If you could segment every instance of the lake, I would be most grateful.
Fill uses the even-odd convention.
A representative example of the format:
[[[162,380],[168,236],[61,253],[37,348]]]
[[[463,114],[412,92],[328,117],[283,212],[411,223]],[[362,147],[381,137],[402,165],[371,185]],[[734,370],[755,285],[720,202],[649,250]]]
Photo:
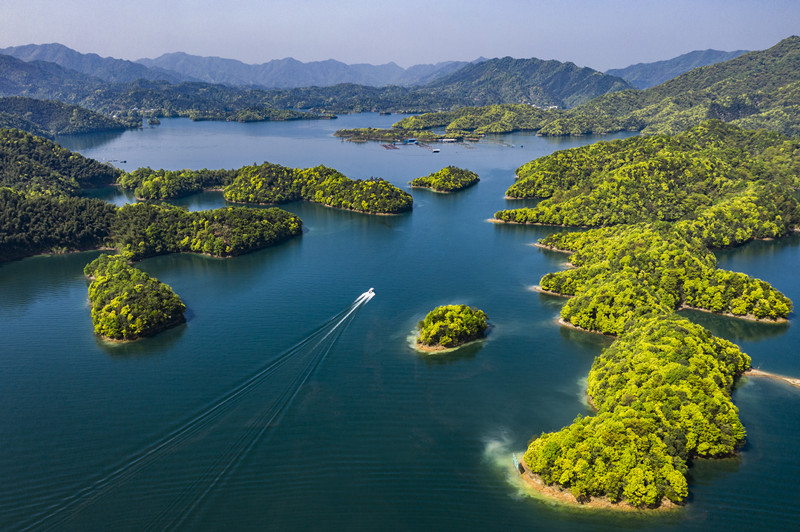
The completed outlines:
[[[245,124],[165,119],[158,128],[58,138],[63,146],[123,168],[232,168],[267,161],[293,167],[332,166],[352,178],[381,177],[408,191],[407,181],[453,164],[479,173],[478,185],[450,196],[414,189],[414,212],[397,216],[369,216],[300,202],[281,206],[303,218],[306,234],[285,244],[227,260],[187,254],[150,258],[137,265],[173,287],[188,307],[187,324],[127,345],[106,343],[93,336],[83,268],[98,252],[36,257],[0,265],[0,475],[0,529],[383,530],[739,530],[796,528],[800,469],[800,390],[758,377],[744,380],[733,394],[749,438],[737,458],[695,462],[689,472],[690,504],[675,513],[609,513],[562,507],[530,496],[514,473],[511,455],[522,453],[531,437],[568,425],[577,415],[592,414],[583,397],[589,368],[609,339],[560,327],[555,321],[565,300],[531,291],[544,273],[564,268],[565,255],[529,246],[553,228],[494,225],[486,221],[495,211],[527,203],[503,199],[519,165],[553,151],[625,135],[555,139],[519,134],[487,138],[476,144],[443,144],[437,154],[422,145],[386,150],[377,143],[352,144],[331,136],[335,129],[390,125],[400,117],[362,114],[326,121]],[[800,337],[793,316],[788,325],[760,324],[695,312],[688,317],[742,346],[760,369],[800,377]],[[488,339],[443,356],[420,356],[408,344],[416,323],[437,305],[469,304],[487,312],[492,326]],[[777,241],[757,242],[717,253],[719,266],[764,278],[800,305],[800,281],[793,268],[800,260],[800,235]],[[221,194],[208,192],[174,201],[193,210],[224,206]],[[372,286],[377,296],[334,327],[357,297]],[[131,197],[113,187],[92,193],[120,205]]]

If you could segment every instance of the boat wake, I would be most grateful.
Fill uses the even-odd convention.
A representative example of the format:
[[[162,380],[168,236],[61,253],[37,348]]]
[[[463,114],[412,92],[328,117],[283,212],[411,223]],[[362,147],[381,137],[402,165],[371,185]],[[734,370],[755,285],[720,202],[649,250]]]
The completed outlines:
[[[77,517],[82,511],[121,488],[138,477],[153,475],[159,478],[159,471],[173,461],[175,453],[190,453],[193,471],[201,471],[183,477],[182,487],[169,489],[171,502],[140,528],[153,529],[174,529],[183,525],[204,502],[225,477],[229,476],[286,412],[305,384],[323,362],[363,306],[375,296],[374,290],[370,288],[339,313],[329,319],[309,335],[272,359],[248,378],[211,402],[167,434],[131,456],[108,473],[90,482],[77,492],[61,497],[48,497],[49,501],[25,501],[21,510],[30,520],[19,525],[20,530],[36,530],[59,529]],[[230,442],[221,454],[209,455],[194,452],[204,441],[221,435]],[[31,505],[47,508],[31,517]],[[202,467],[197,467],[198,456],[206,458]],[[258,400],[248,402],[248,396]]]

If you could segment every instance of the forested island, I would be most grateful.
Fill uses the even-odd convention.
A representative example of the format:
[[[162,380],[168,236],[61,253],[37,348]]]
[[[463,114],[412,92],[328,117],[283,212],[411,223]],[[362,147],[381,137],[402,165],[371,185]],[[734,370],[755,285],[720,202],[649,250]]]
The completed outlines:
[[[107,338],[128,340],[152,334],[180,321],[184,306],[168,287],[130,266],[127,262],[165,253],[194,252],[219,257],[228,257],[275,245],[302,234],[303,224],[297,216],[277,208],[255,209],[240,206],[193,212],[175,206],[140,203],[118,207],[97,199],[80,197],[81,191],[113,182],[124,175],[119,170],[69,151],[46,139],[17,130],[0,128],[0,261],[12,260],[43,253],[57,253],[96,249],[114,249],[119,256],[101,258],[87,268],[86,275],[96,278],[90,288],[93,319],[97,333]],[[202,175],[218,175],[212,171]]]
[[[488,326],[486,314],[482,311],[466,305],[445,305],[437,307],[428,313],[425,318],[418,323],[416,343],[417,348],[426,351],[432,351],[455,348],[464,344],[484,337]]]
[[[508,197],[545,198],[536,207],[497,212],[497,221],[593,227],[590,231],[556,233],[540,240],[541,247],[570,252],[571,269],[545,275],[540,282],[542,290],[571,297],[560,313],[564,324],[617,337],[597,358],[590,373],[588,394],[598,413],[578,419],[557,433],[545,433],[532,441],[524,457],[525,475],[534,479],[533,485],[570,493],[574,501],[585,504],[597,499],[639,508],[654,508],[683,503],[688,495],[686,476],[692,458],[729,456],[743,443],[745,433],[730,395],[734,380],[748,368],[751,360],[735,346],[674,313],[682,308],[694,308],[759,320],[785,320],[793,308],[791,301],[765,281],[717,268],[711,249],[738,245],[753,239],[785,236],[800,225],[800,142],[773,132],[748,131],[713,119],[676,136],[636,137],[557,152],[519,167],[517,181],[507,192]]]
[[[119,184],[134,191],[138,198],[152,200],[168,199],[187,195],[206,189],[222,189],[224,198],[232,203],[255,204],[279,204],[303,200],[322,204],[331,207],[373,214],[396,214],[411,210],[413,203],[412,196],[382,179],[352,180],[335,170],[324,166],[304,169],[294,169],[266,162],[260,165],[252,165],[233,170],[192,170],[170,171],[142,168],[120,177]]]
[[[117,255],[102,255],[85,267],[84,273],[91,282],[88,291],[95,333],[106,339],[118,341],[128,341],[151,335],[184,322],[185,305],[170,287],[138,269],[130,266],[124,257]]]
[[[464,135],[459,135],[456,131],[451,135],[438,134],[428,130],[415,130],[407,129],[405,130],[397,128],[389,129],[373,128],[358,128],[337,130],[333,135],[354,142],[376,141],[385,142],[399,142],[411,138],[426,142],[439,141],[445,138],[462,139]]]
[[[469,170],[458,168],[454,166],[448,166],[438,171],[432,173],[427,176],[416,178],[409,182],[412,187],[429,188],[435,191],[448,193],[459,191],[479,183],[479,178],[477,174]]]

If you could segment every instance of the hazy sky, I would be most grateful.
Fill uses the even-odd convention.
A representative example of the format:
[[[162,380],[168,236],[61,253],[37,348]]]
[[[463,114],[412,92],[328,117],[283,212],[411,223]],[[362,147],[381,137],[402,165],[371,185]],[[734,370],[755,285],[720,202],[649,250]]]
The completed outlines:
[[[133,60],[178,51],[198,55],[227,57],[254,64],[291,56],[303,62],[335,58],[346,63],[384,63],[393,61],[404,67],[422,63],[508,56],[523,58],[559,59],[602,70],[670,58],[695,49],[748,50],[765,49],[791,34],[800,34],[800,0],[441,0],[134,0],[0,0],[0,47],[58,42],[82,52]]]

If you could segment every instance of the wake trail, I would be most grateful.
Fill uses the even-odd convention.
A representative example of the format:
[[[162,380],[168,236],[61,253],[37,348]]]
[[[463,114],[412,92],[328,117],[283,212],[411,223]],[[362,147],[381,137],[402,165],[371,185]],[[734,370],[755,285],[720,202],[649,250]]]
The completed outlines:
[[[310,377],[323,362],[345,330],[349,327],[358,311],[371,297],[360,297],[346,314],[311,349],[314,354],[309,359],[305,367],[283,392],[272,408],[266,409],[252,429],[243,434],[216,463],[216,467],[198,483],[206,486],[184,509],[172,523],[163,529],[177,529],[185,522],[213,491],[220,481],[239,466],[249,453],[262,439],[267,430],[279,422]]]
[[[371,288],[338,313],[330,318],[304,338],[272,359],[254,374],[204,407],[196,414],[162,438],[132,455],[112,471],[72,494],[49,505],[19,530],[42,529],[52,529],[67,520],[79,510],[110,491],[136,476],[139,472],[182,445],[205,429],[211,428],[228,413],[239,405],[260,384],[300,354],[314,352],[325,342],[322,355],[312,357],[303,371],[291,381],[290,387],[284,390],[275,406],[264,413],[263,417],[269,419],[254,436],[246,434],[224,454],[223,465],[205,490],[184,514],[188,516],[231,468],[240,461],[262,436],[268,426],[286,409],[302,387],[327,354],[355,316],[356,311],[375,296]],[[26,506],[30,506],[32,501],[28,497]],[[40,503],[45,497],[38,497]]]

